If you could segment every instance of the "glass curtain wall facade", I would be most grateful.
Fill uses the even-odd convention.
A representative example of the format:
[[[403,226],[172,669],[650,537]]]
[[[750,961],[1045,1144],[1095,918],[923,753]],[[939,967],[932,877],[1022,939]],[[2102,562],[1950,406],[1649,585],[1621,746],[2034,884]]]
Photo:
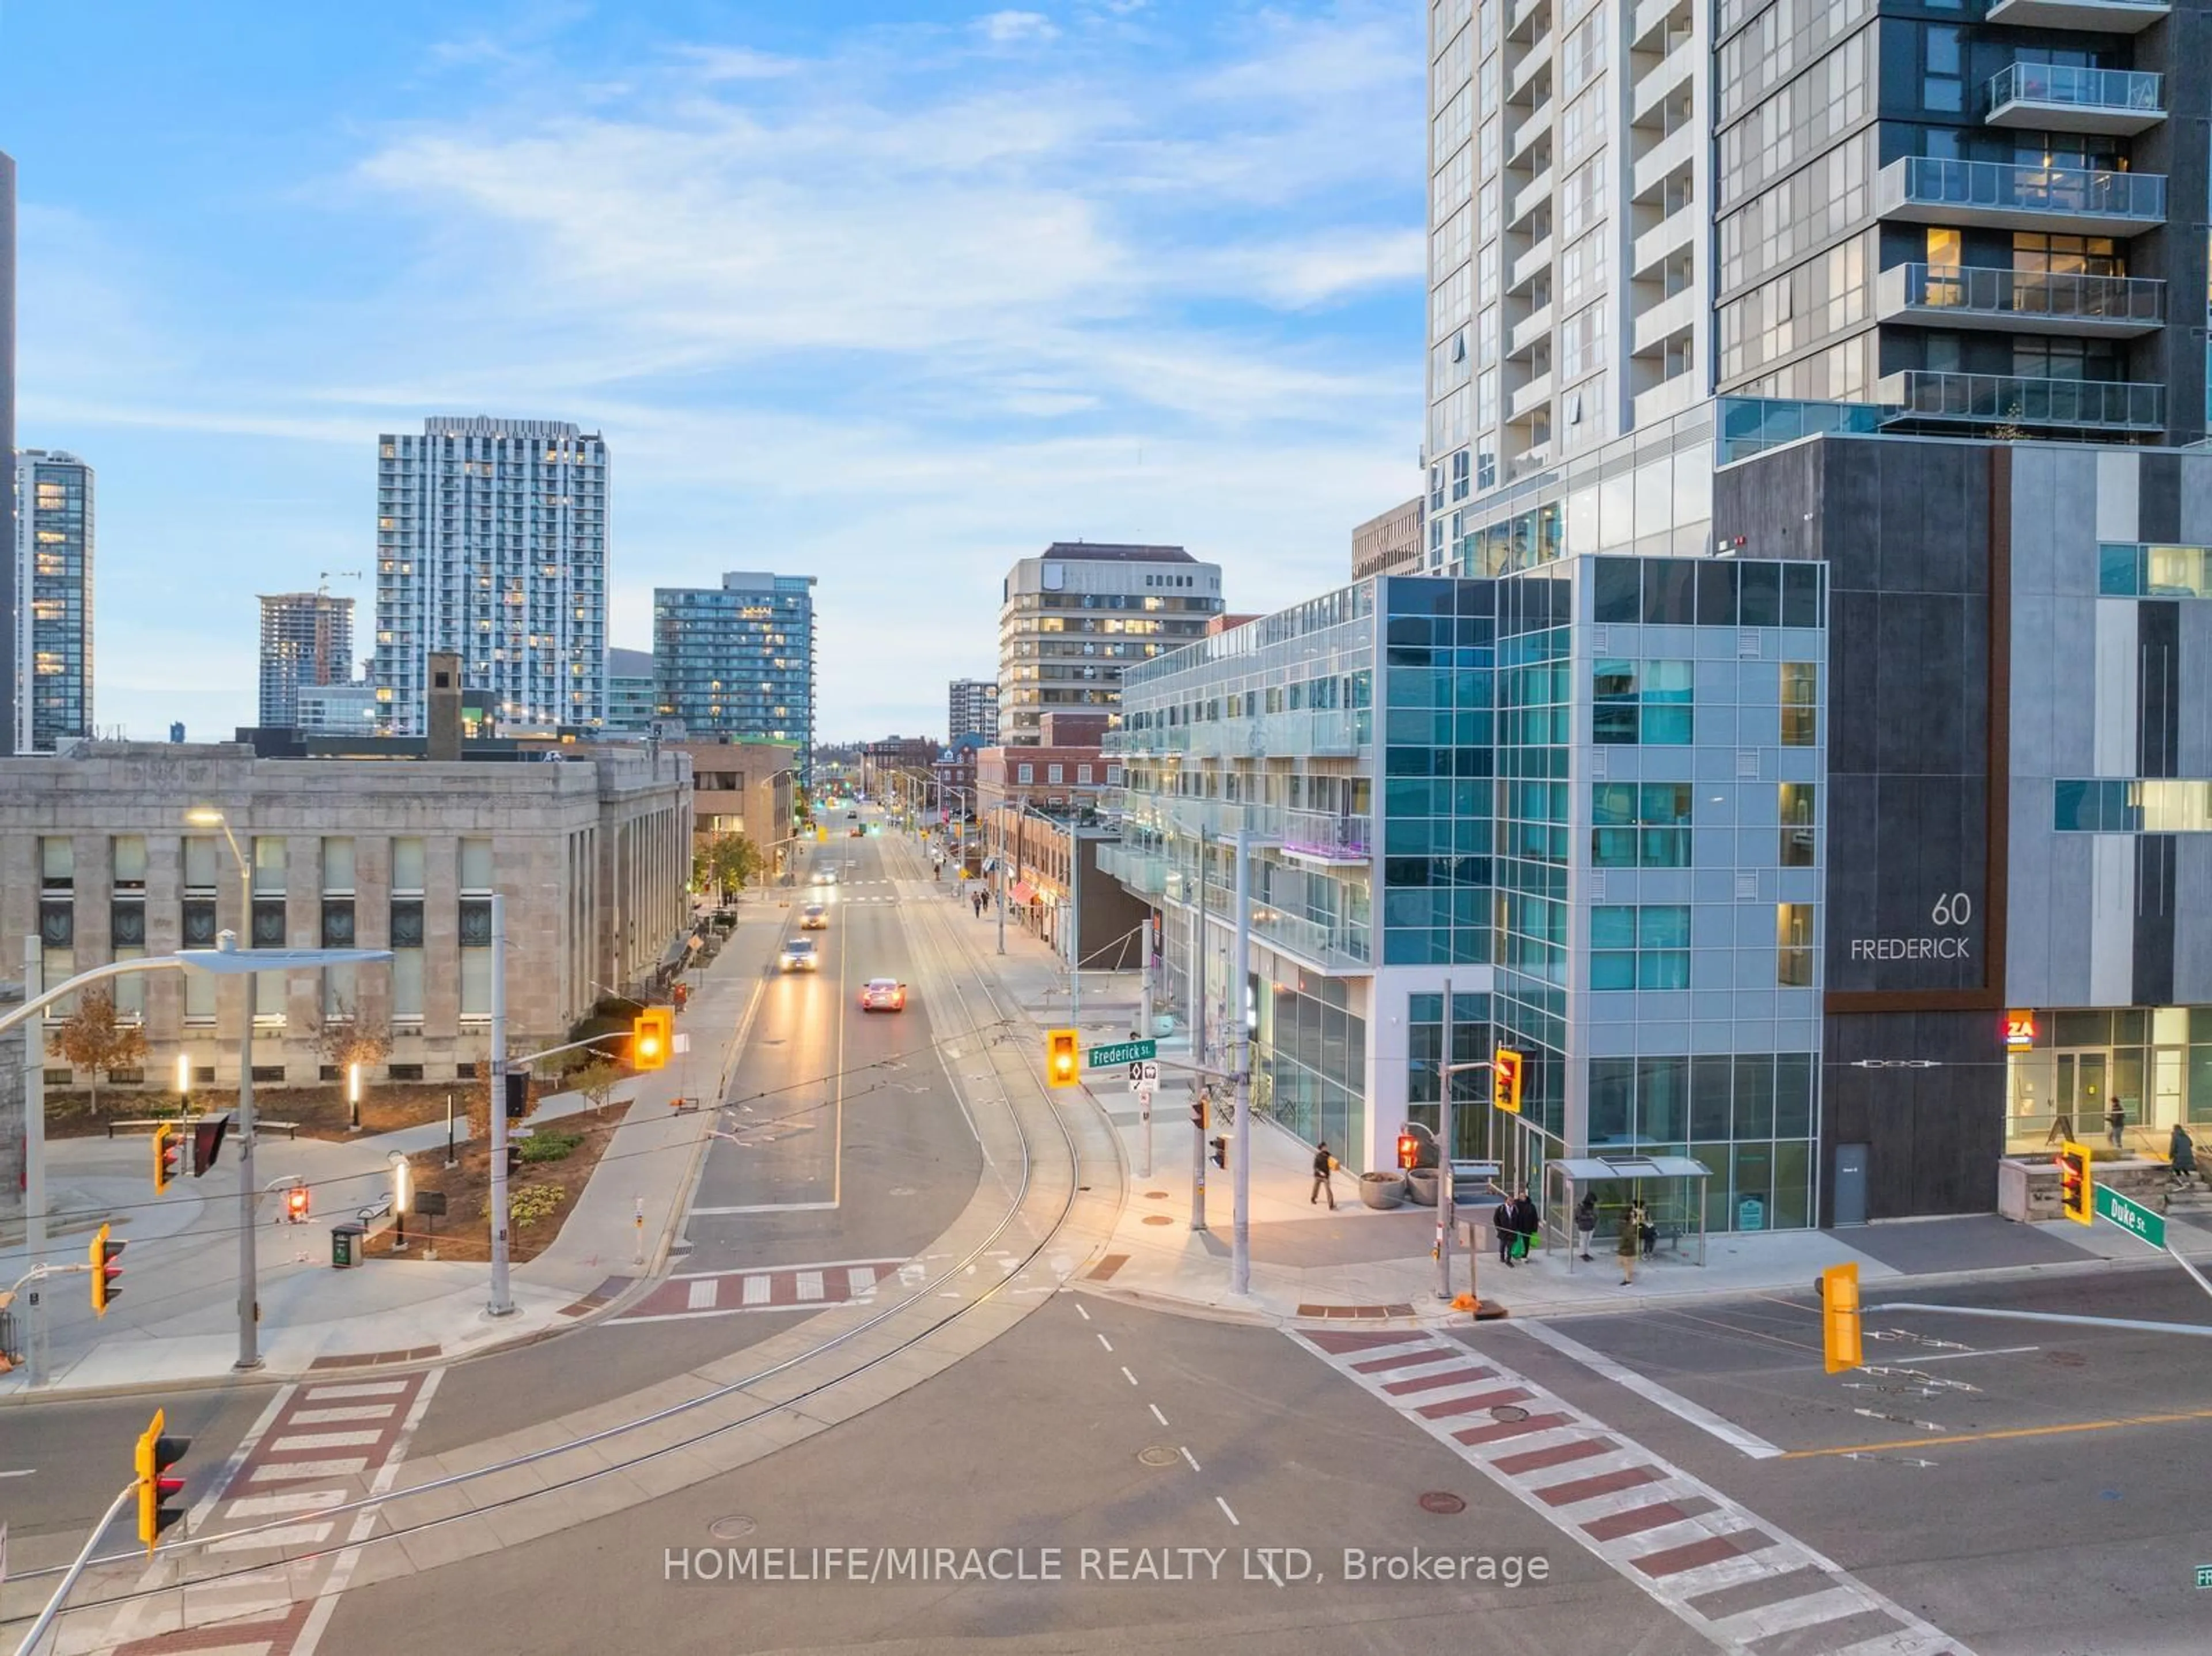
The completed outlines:
[[[692,738],[718,736],[799,743],[802,783],[811,786],[816,691],[814,577],[732,571],[717,589],[655,588],[653,662],[657,717],[679,722]]]
[[[76,456],[58,451],[27,450],[13,458],[17,545],[12,550],[15,591],[21,595],[16,615],[14,751],[52,752],[60,743],[91,736],[93,721],[94,501],[94,470]]]

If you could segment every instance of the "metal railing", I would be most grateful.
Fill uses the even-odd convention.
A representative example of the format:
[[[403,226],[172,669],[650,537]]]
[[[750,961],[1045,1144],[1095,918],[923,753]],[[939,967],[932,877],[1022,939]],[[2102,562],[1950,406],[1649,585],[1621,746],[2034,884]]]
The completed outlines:
[[[2014,102],[2148,112],[2163,111],[2161,77],[2157,73],[2015,61],[1987,82],[1987,106],[1991,112]]]
[[[2121,219],[2151,224],[2165,221],[2166,177],[2160,174],[1904,156],[1883,167],[1878,179],[1877,211],[1887,215],[1907,206]]]
[[[1907,264],[1881,272],[1880,292],[1886,309],[1895,305],[1960,314],[1996,317],[2047,317],[2081,322],[2159,323],[2163,321],[2165,283],[2160,280],[2080,273]]]
[[[2153,384],[1909,370],[1884,380],[1882,401],[1897,405],[1902,413],[1917,417],[2011,422],[2026,425],[2152,430],[2162,428],[2163,386]]]

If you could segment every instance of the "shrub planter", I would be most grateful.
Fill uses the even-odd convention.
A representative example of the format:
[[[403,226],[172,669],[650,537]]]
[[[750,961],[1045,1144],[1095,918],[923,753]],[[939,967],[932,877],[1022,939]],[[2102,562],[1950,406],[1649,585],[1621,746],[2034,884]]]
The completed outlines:
[[[1389,1210],[1401,1204],[1406,1197],[1406,1181],[1403,1173],[1392,1170],[1370,1172],[1361,1174],[1359,1181],[1359,1194],[1364,1205],[1379,1210]]]
[[[1434,1207],[1437,1204],[1440,1183],[1439,1169],[1417,1168],[1407,1171],[1406,1174],[1409,1187],[1410,1199],[1417,1205]]]

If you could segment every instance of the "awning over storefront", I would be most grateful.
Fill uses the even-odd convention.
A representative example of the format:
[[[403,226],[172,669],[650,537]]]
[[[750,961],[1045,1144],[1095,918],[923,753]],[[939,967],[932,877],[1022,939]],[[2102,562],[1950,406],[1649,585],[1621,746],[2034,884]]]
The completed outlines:
[[[1010,895],[1016,902],[1024,904],[1033,901],[1036,895],[1035,888],[1027,881],[1018,881],[1012,888]]]

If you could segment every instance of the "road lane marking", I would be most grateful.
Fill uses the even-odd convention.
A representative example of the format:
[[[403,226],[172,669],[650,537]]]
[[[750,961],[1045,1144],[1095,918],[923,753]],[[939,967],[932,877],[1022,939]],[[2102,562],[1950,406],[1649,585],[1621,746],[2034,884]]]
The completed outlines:
[[[269,1447],[272,1453],[364,1447],[376,1443],[384,1435],[380,1429],[331,1432],[289,1434],[273,1439]]]
[[[1917,1362],[1957,1360],[1977,1357],[2034,1353],[2042,1350],[2039,1346],[2029,1345],[2019,1347],[1942,1353],[1914,1359]]]
[[[709,1277],[691,1281],[689,1285],[687,1298],[687,1308],[696,1310],[712,1308],[717,1302],[719,1293],[719,1278]]]
[[[1121,1371],[1131,1385],[1135,1387],[1139,1383],[1137,1378],[1125,1364],[1121,1368]]]
[[[795,1283],[795,1295],[801,1302],[820,1301],[824,1296],[824,1274],[818,1271],[802,1271],[797,1273]]]
[[[1718,1602],[1708,1596],[1740,1586],[1760,1592],[1770,1605],[1789,1605],[1797,1647],[1835,1654],[1838,1647],[1971,1656],[1968,1647],[1845,1572],[1834,1562],[1720,1492],[1468,1344],[1434,1332],[1292,1329],[1286,1336],[1431,1437],[1689,1626],[1731,1650],[1747,1648],[1721,1623],[1743,1613],[1742,1593]],[[1392,1393],[1389,1376],[1448,1357],[1477,1357],[1520,1399],[1489,1418],[1424,1401],[1425,1392]]]
[[[1784,1453],[1778,1447],[1708,1409],[1681,1396],[1613,1358],[1584,1345],[1541,1321],[1517,1322],[1515,1331],[1542,1344],[1736,1449],[1752,1459],[1778,1458]]]
[[[1201,1468],[1187,1446],[1181,1447],[1181,1453],[1194,1472],[1200,1471]]]
[[[686,1210],[688,1217],[711,1216],[731,1216],[764,1213],[828,1210],[834,1210],[840,1204],[834,1200],[826,1202],[817,1201],[714,1206],[696,1206]]]
[[[328,1477],[349,1477],[358,1475],[367,1468],[366,1457],[331,1458],[267,1464],[256,1467],[249,1475],[248,1483],[293,1481]]]
[[[33,1475],[37,1469],[33,1468],[0,1470],[0,1478],[12,1478],[23,1477]]]
[[[342,1503],[347,1499],[345,1490],[336,1488],[276,1495],[234,1498],[227,1503],[225,1518],[243,1520],[276,1517],[300,1512],[310,1512]]]
[[[742,1303],[746,1306],[765,1305],[770,1301],[772,1291],[772,1280],[768,1275],[753,1275],[743,1278]]]
[[[1110,1343],[1102,1332],[1095,1336],[1103,1349],[1110,1354],[1113,1350]]]
[[[1164,1427],[1170,1424],[1156,1403],[1147,1404],[1158,1423]]]
[[[848,1298],[857,1299],[872,1294],[877,1280],[877,1271],[873,1265],[850,1267],[847,1271]]]
[[[1241,1521],[1223,1496],[1217,1495],[1215,1498],[1218,1504],[1232,1526],[1241,1526]]]
[[[389,1381],[332,1385],[319,1385],[307,1389],[302,1395],[305,1401],[317,1403],[331,1400],[380,1396],[392,1396],[404,1392],[409,1383],[404,1381]]]
[[[388,1419],[396,1405],[389,1404],[327,1408],[311,1408],[293,1411],[290,1421],[295,1424],[334,1424],[346,1422]]]
[[[1941,1445],[2004,1441],[2165,1424],[2187,1423],[2212,1420],[2212,1409],[1965,1433],[1941,1433],[1904,1441],[1836,1446],[1784,1452],[1780,1458],[1790,1459],[1844,1456],[1894,1450],[1917,1449]]]
[[[1088,1321],[1091,1320],[1090,1314],[1080,1303],[1077,1302],[1074,1307],[1077,1313],[1084,1320]]]

